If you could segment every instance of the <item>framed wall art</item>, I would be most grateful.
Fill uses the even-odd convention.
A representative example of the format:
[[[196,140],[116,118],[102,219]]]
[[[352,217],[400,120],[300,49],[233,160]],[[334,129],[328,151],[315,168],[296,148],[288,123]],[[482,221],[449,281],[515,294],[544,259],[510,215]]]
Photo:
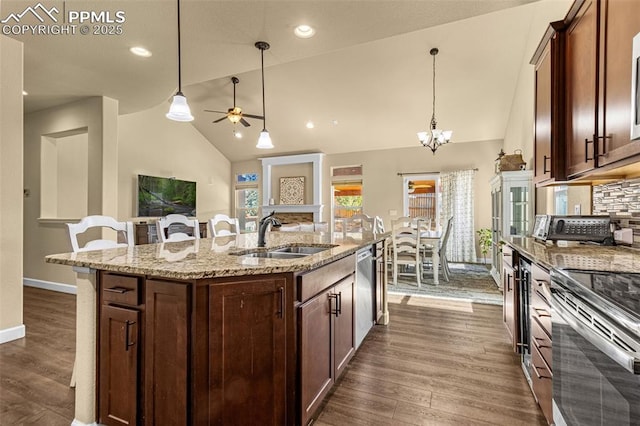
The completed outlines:
[[[289,205],[299,205],[304,204],[304,197],[305,177],[302,176],[298,177],[280,177],[280,204]]]

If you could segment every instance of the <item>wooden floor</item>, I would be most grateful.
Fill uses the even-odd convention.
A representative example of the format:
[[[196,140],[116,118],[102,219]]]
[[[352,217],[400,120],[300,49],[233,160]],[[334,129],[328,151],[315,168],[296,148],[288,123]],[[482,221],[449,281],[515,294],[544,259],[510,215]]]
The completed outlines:
[[[501,307],[406,296],[391,296],[390,301],[391,322],[389,326],[376,326],[364,342],[313,425],[488,425],[545,425],[544,421],[528,387],[516,359],[509,346],[501,320]],[[69,425],[74,417],[74,390],[68,387],[74,359],[75,296],[25,287],[24,296],[24,320],[27,330],[27,338],[0,345],[0,425]]]

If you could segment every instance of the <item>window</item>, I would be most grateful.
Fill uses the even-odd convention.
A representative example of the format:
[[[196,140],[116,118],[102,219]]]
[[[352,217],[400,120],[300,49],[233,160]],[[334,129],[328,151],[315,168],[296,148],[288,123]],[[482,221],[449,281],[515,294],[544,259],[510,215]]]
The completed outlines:
[[[554,188],[555,213],[555,215],[568,215],[568,192],[567,189],[569,188],[565,185]]]
[[[404,176],[403,181],[404,216],[413,217],[424,217],[432,219],[431,223],[435,224],[439,223],[441,197],[439,175],[415,175],[413,176]]]
[[[343,225],[346,220],[354,215],[363,213],[363,202],[362,191],[363,187],[362,180],[362,166],[348,166],[332,168],[332,222],[333,232],[342,235],[343,231]]]
[[[256,232],[257,228],[259,209],[259,192],[257,183],[259,174],[253,173],[236,174],[235,203],[235,210],[239,223],[240,232]]]

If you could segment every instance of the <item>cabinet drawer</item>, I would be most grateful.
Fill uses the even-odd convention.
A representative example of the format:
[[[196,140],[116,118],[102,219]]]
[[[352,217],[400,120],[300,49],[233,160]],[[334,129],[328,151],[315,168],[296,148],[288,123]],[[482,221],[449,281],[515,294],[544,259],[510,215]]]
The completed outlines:
[[[349,275],[355,273],[355,256],[351,255],[321,267],[315,270],[297,277],[298,295],[298,300],[302,302],[319,293]]]
[[[546,419],[549,424],[553,424],[552,401],[552,375],[549,367],[545,362],[535,346],[536,345],[532,345],[532,385],[533,391]]]
[[[113,274],[103,273],[101,277],[101,285],[102,299],[104,304],[111,303],[131,306],[135,306],[139,305],[139,294],[140,278],[138,277],[117,275]]]
[[[533,344],[542,356],[549,367],[552,368],[552,341],[550,335],[544,330],[542,325],[536,318],[532,318],[531,325],[531,340]]]

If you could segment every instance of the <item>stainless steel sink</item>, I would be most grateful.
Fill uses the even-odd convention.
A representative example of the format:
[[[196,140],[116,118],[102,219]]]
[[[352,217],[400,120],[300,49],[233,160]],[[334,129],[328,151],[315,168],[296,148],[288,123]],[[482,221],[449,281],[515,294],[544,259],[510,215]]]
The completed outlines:
[[[279,259],[293,259],[305,257],[311,254],[301,253],[282,252],[274,251],[268,251],[266,252],[257,252],[241,254],[239,255],[242,257],[268,258]]]
[[[305,246],[292,246],[286,247],[271,250],[271,252],[278,253],[283,253],[298,254],[309,255],[321,252],[330,249],[331,247],[306,246]]]
[[[236,255],[243,257],[265,258],[280,259],[294,259],[309,256],[332,248],[334,246],[287,246],[285,247],[275,248],[264,251],[259,249],[256,251],[232,253]]]

